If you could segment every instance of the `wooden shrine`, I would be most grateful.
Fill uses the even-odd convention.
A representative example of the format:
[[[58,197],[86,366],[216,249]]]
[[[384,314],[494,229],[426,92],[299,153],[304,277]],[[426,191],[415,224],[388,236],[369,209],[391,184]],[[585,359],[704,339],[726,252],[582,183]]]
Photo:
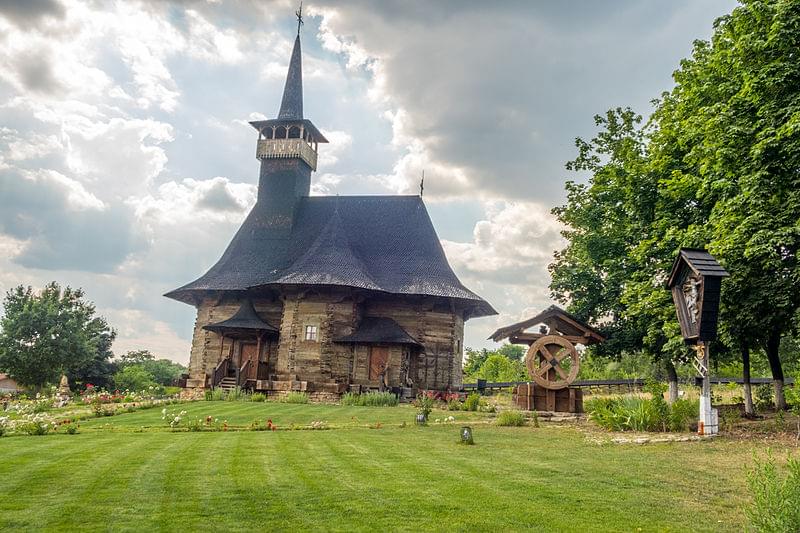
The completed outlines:
[[[515,405],[526,410],[579,413],[583,412],[581,389],[570,386],[577,377],[580,367],[580,355],[575,345],[580,344],[585,346],[605,341],[605,337],[596,330],[557,306],[552,306],[541,313],[529,319],[497,330],[490,338],[496,342],[505,339],[514,344],[525,344],[530,345],[525,358],[525,363],[532,381],[514,388],[513,395]],[[528,328],[539,326],[538,332],[527,332]]]

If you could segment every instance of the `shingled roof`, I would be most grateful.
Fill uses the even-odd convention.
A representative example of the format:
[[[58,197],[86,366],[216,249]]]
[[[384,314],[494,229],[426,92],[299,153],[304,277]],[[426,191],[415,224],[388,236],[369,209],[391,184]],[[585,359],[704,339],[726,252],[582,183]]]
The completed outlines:
[[[255,330],[273,333],[278,333],[278,329],[265,321],[258,315],[249,299],[244,299],[239,308],[233,316],[223,321],[203,326],[203,329],[220,333],[229,330]]]
[[[459,300],[470,308],[470,316],[485,316],[497,313],[487,302],[463,286],[450,267],[422,200],[419,196],[338,196],[334,197],[303,197],[299,201],[291,232],[286,233],[272,229],[268,213],[260,203],[256,204],[218,262],[204,276],[165,295],[171,298],[189,303],[194,303],[194,296],[205,291],[235,290],[242,291],[260,286],[301,285],[307,284],[345,286],[396,294],[435,296]]]
[[[341,343],[366,344],[382,343],[387,344],[404,344],[408,345],[419,346],[419,343],[406,332],[397,322],[390,318],[380,317],[365,317],[354,331],[349,335],[334,339],[334,342]]]

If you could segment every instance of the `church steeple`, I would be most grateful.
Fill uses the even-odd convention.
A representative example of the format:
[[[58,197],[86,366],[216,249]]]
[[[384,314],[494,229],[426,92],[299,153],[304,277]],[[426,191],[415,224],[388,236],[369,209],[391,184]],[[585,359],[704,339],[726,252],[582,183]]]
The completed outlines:
[[[299,29],[302,24],[301,10],[297,10],[298,30],[289,65],[280,109],[276,119],[249,122],[259,133],[257,144],[256,157],[261,163],[258,192],[258,203],[273,226],[290,229],[299,199],[310,194],[311,173],[317,169],[318,144],[329,142],[312,122],[303,116],[302,60]]]
[[[300,36],[299,32],[294,44],[283,94],[280,110],[277,118],[283,120],[303,120],[303,114],[302,66]]]

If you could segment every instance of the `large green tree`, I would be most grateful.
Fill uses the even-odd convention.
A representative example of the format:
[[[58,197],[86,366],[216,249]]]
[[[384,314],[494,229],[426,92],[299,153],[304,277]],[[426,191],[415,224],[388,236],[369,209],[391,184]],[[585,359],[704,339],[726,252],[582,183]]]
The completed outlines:
[[[553,294],[583,318],[600,322],[613,340],[596,352],[620,353],[621,349],[644,350],[663,360],[673,376],[672,360],[686,356],[669,295],[663,288],[666,273],[680,246],[707,247],[733,275],[723,283],[721,341],[714,349],[716,359],[740,352],[746,363],[752,347],[764,348],[771,364],[778,406],[783,407],[780,341],[796,328],[800,297],[797,253],[800,240],[800,113],[800,2],[745,0],[732,14],[717,20],[711,42],[697,41],[692,54],[675,74],[675,88],[661,97],[646,129],[637,128],[639,120],[631,111],[616,109],[596,119],[601,133],[590,142],[578,141],[579,157],[567,167],[591,174],[588,185],[567,184],[568,204],[554,211],[567,228],[568,244],[551,265]]]
[[[84,293],[81,289],[63,288],[53,281],[38,293],[31,287],[19,286],[7,292],[4,302],[4,315],[0,322],[0,368],[22,384],[39,388],[44,384],[56,382],[62,374],[78,370],[86,366],[104,346],[104,341],[112,332],[104,319],[95,315],[95,306],[84,299]]]

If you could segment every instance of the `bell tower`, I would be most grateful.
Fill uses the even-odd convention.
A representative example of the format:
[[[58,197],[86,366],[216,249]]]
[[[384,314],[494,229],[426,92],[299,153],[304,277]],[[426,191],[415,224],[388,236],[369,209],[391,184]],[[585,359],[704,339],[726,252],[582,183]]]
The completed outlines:
[[[318,144],[329,142],[310,120],[303,117],[302,59],[301,54],[300,28],[303,23],[301,9],[296,12],[298,20],[298,30],[290,61],[278,118],[249,122],[259,133],[255,157],[261,162],[258,191],[258,201],[271,226],[276,229],[291,229],[295,209],[299,199],[310,194],[311,171],[316,171]]]

